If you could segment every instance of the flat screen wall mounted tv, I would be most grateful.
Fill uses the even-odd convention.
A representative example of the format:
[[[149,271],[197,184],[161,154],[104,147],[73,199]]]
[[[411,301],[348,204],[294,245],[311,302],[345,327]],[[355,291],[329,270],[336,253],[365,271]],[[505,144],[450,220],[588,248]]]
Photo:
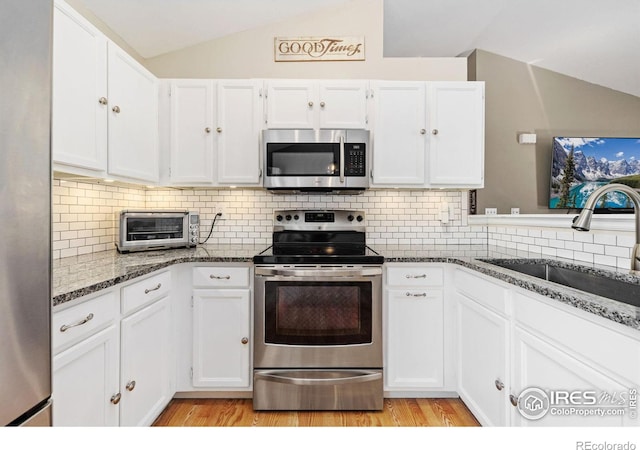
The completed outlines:
[[[600,186],[610,183],[626,184],[636,189],[640,189],[640,137],[632,138],[608,137],[553,137],[553,145],[549,208],[554,209],[581,209],[592,192]],[[620,213],[633,212],[633,205],[626,195],[615,191],[604,196],[596,206],[595,213]]]

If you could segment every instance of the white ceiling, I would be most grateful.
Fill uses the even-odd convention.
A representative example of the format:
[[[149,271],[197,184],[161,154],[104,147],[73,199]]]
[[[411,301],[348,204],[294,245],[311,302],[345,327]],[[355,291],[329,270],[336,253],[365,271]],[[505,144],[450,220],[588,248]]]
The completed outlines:
[[[460,56],[478,48],[631,94],[640,96],[640,0],[384,0],[384,55],[410,57]],[[350,0],[79,0],[142,56],[148,58],[241,31],[281,21],[327,8],[334,8]]]

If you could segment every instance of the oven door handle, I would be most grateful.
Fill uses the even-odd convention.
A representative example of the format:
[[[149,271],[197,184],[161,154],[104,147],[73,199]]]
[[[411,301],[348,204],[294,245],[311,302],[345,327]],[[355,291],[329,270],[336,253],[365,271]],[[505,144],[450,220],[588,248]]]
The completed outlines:
[[[342,268],[333,269],[321,268],[297,269],[287,269],[268,267],[255,267],[255,275],[268,277],[270,276],[274,277],[278,276],[291,277],[311,277],[359,277],[382,276],[382,269],[378,267],[352,268],[354,269]]]
[[[286,384],[301,385],[327,385],[348,384],[369,382],[382,379],[382,372],[357,371],[353,371],[353,375],[349,376],[339,377],[317,378],[313,377],[314,371],[309,371],[309,377],[303,377],[286,376],[287,371],[275,371],[271,372],[261,371],[254,374],[254,381],[262,380]]]
[[[340,179],[340,183],[344,183],[345,179],[345,166],[344,168],[345,160],[345,153],[344,140],[344,136],[340,135],[339,140],[340,162],[340,170],[339,175]]]

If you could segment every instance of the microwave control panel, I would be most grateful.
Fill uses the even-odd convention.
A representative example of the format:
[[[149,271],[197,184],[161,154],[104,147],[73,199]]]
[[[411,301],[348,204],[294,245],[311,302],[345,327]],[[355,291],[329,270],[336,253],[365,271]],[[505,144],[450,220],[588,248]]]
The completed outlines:
[[[366,167],[365,144],[345,143],[345,168],[344,173],[348,176],[366,176]]]

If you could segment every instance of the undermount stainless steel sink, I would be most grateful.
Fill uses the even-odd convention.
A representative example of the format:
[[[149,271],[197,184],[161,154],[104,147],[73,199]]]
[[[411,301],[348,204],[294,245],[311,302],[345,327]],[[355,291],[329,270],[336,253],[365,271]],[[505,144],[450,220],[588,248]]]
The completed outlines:
[[[580,271],[578,268],[574,269],[566,267],[557,266],[545,261],[532,260],[523,262],[506,259],[485,259],[483,261],[497,266],[552,282],[586,292],[622,302],[640,308],[640,285],[631,283],[602,275]]]

